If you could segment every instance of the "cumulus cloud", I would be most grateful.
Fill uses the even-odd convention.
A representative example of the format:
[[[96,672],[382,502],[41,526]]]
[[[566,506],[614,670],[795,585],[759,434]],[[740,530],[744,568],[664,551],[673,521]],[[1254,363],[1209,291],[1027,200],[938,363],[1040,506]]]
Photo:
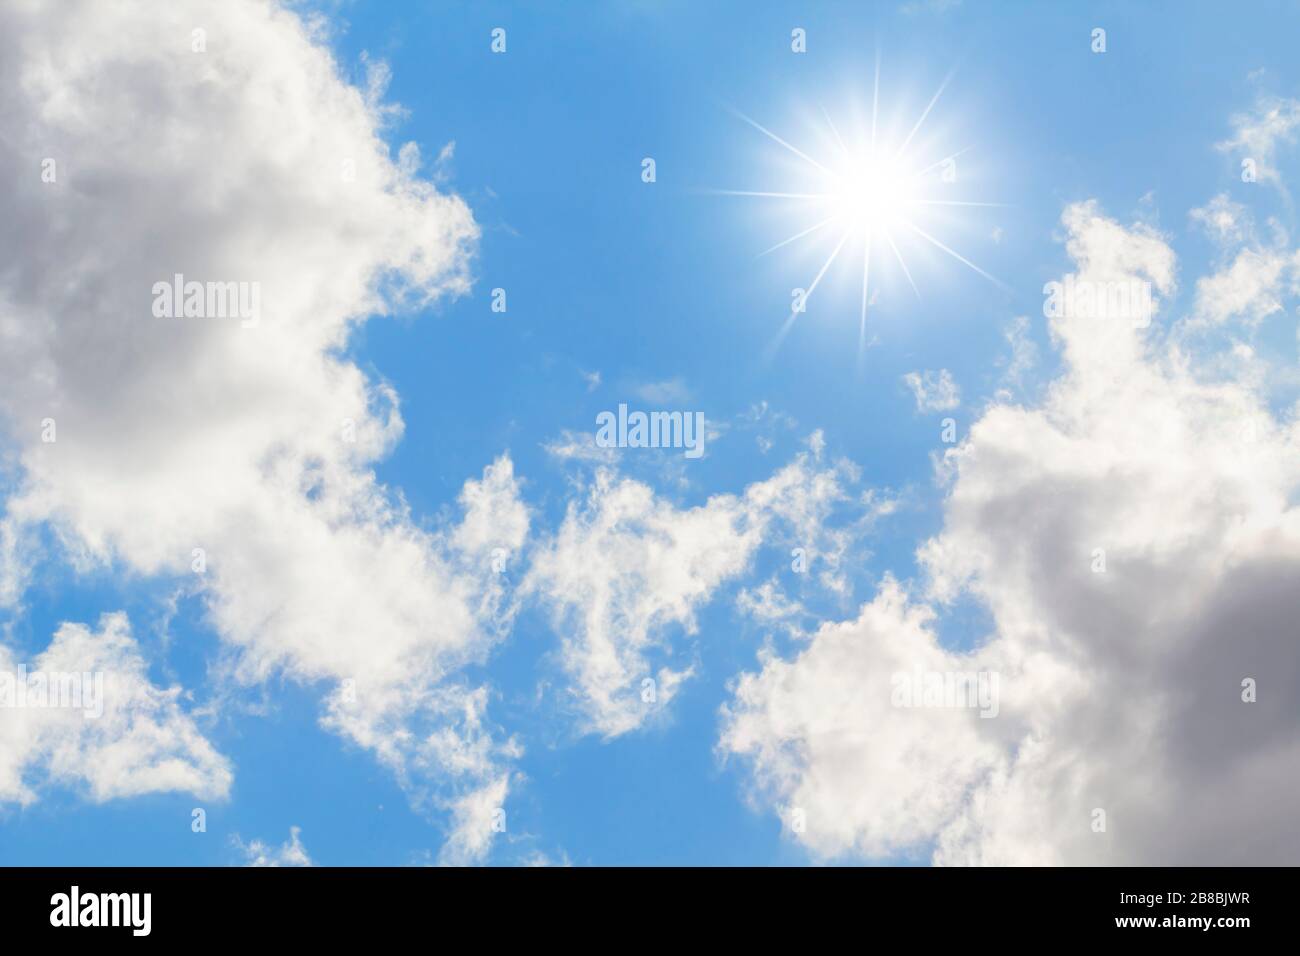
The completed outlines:
[[[419,175],[419,149],[408,143],[394,157],[384,141],[383,65],[371,63],[365,90],[350,85],[309,24],[279,5],[256,1],[60,5],[28,0],[0,11],[0,173],[3,177],[0,288],[0,419],[14,454],[2,546],[11,552],[27,528],[50,527],[60,543],[59,557],[120,565],[140,574],[187,574],[198,560],[211,622],[231,650],[235,677],[253,683],[281,674],[329,690],[326,724],[376,753],[418,791],[417,772],[452,782],[439,800],[447,807],[503,778],[487,757],[508,759],[514,744],[484,744],[483,697],[454,677],[461,666],[484,657],[511,611],[490,565],[495,549],[516,553],[528,528],[510,461],[504,457],[465,487],[463,524],[431,530],[417,523],[371,469],[403,433],[397,396],[342,356],[351,332],[371,315],[431,305],[465,291],[478,229],[466,205]],[[177,275],[196,282],[257,284],[261,311],[256,325],[218,318],[156,316],[153,288]],[[20,570],[34,558],[28,553],[2,562]],[[440,732],[469,735],[454,746]],[[0,589],[14,601],[20,584]]]
[[[1158,343],[1131,314],[1101,318],[1065,313],[1051,323],[1065,366],[1037,407],[992,404],[948,457],[952,472],[941,531],[919,549],[925,588],[907,597],[889,580],[856,620],[823,626],[793,657],[765,656],[758,672],[741,676],[724,715],[720,749],[750,763],[762,805],[805,811],[795,836],[820,856],[928,852],[937,863],[1030,864],[1293,863],[1300,852],[1300,825],[1291,809],[1300,797],[1300,721],[1290,703],[1300,691],[1292,622],[1300,611],[1299,427],[1294,412],[1275,418],[1250,378],[1210,374],[1175,345]],[[1061,220],[1078,282],[1151,282],[1155,309],[1174,287],[1175,256],[1162,237],[1141,225],[1125,227],[1088,202],[1067,207]],[[907,668],[1000,674],[999,716],[890,706],[888,675]],[[962,596],[979,602],[990,613],[990,633],[967,651],[946,649],[935,636],[936,614]],[[1245,680],[1258,680],[1258,701],[1243,701]]]
[[[812,851],[828,857],[852,850],[866,857],[883,857],[923,841],[959,812],[973,778],[995,766],[999,749],[981,733],[976,714],[935,708],[917,710],[894,708],[891,678],[897,673],[942,672],[967,666],[963,660],[939,647],[932,628],[933,610],[909,604],[899,584],[889,578],[855,621],[824,624],[792,660],[786,661],[767,649],[761,656],[761,672],[742,675],[735,685],[733,702],[725,707],[721,750],[747,758],[753,765],[759,795],[781,807],[783,819]]]
[[[98,632],[78,623],[63,623],[46,650],[29,662],[19,660],[11,649],[0,647],[0,802],[35,803],[39,787],[53,784],[77,789],[95,802],[159,792],[187,792],[206,799],[225,799],[232,783],[231,764],[214,749],[182,706],[182,688],[155,686],[149,679],[147,666],[123,613],[102,616]]]

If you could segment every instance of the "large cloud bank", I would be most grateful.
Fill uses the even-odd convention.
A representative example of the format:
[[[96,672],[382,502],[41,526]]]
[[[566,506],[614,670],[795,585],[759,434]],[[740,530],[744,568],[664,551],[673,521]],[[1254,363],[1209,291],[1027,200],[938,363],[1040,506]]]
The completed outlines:
[[[1249,348],[1237,343],[1234,362],[1196,360],[1182,345],[1201,315],[1169,327],[1133,310],[1103,318],[1081,307],[1063,310],[1050,325],[1066,366],[1038,405],[991,404],[943,463],[950,482],[942,531],[920,548],[926,584],[911,596],[890,580],[855,620],[823,624],[792,657],[767,654],[759,671],[742,676],[725,711],[721,750],[750,764],[761,799],[799,821],[792,833],[818,855],[877,857],[904,851],[927,853],[939,864],[1293,863],[1300,852],[1300,719],[1293,705],[1300,688],[1294,621],[1300,616],[1300,434],[1294,409],[1279,417],[1270,411]],[[1066,208],[1062,220],[1075,283],[1102,289],[1148,282],[1156,308],[1175,288],[1175,256],[1161,235],[1142,225],[1126,227],[1083,202]],[[892,675],[912,673],[998,673],[1000,713],[988,720],[971,709],[894,706]],[[946,651],[935,633],[935,610],[965,594],[989,608],[993,631],[968,652]],[[1216,309],[1246,323],[1256,318],[1260,284],[1230,267],[1214,278]]]

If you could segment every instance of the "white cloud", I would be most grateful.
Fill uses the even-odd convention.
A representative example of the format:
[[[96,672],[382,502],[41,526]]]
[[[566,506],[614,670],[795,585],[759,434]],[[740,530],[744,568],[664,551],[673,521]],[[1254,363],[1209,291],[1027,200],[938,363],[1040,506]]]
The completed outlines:
[[[960,390],[947,368],[936,371],[910,372],[903,376],[904,381],[912,391],[918,411],[926,412],[951,410],[960,406]]]
[[[1223,257],[1216,272],[1196,280],[1193,314],[1185,324],[1188,330],[1221,325],[1231,319],[1242,319],[1248,325],[1258,324],[1262,319],[1283,309],[1283,299],[1296,278],[1300,255],[1286,250],[1287,236],[1279,224],[1272,220],[1273,236],[1267,245],[1257,237],[1252,218],[1244,206],[1231,200],[1225,193],[1212,198],[1205,207],[1192,210],[1189,218],[1203,226],[1206,232],[1221,248]],[[1234,253],[1233,248],[1245,245]]]
[[[754,433],[755,442],[761,454],[765,455],[774,448],[778,439],[797,428],[797,421],[788,413],[772,408],[765,399],[754,404],[734,418],[734,427],[740,431]]]
[[[888,580],[857,621],[827,625],[792,659],[765,656],[759,672],[741,677],[725,717],[720,747],[751,762],[761,803],[808,814],[800,839],[818,855],[930,852],[938,863],[1102,864],[1286,863],[1300,853],[1300,825],[1291,809],[1300,797],[1300,721],[1290,703],[1300,692],[1292,623],[1300,613],[1300,509],[1300,430],[1294,413],[1276,420],[1249,378],[1204,380],[1189,355],[1148,341],[1135,323],[1064,315],[1051,325],[1066,365],[1039,407],[992,404],[949,457],[954,473],[941,532],[919,549],[929,593],[909,603]],[[1067,247],[1085,281],[1150,281],[1163,296],[1173,287],[1174,252],[1145,226],[1123,227],[1089,203],[1066,208]],[[926,668],[997,671],[1002,677],[999,717],[888,708],[887,674],[919,660]],[[945,651],[935,638],[930,610],[962,595],[973,597],[991,614],[991,633],[968,653]],[[1259,681],[1258,703],[1241,701],[1244,678]],[[1096,809],[1106,811],[1106,832],[1093,832]]]
[[[852,501],[845,489],[858,475],[846,462],[830,466],[820,463],[821,438],[816,437],[813,452],[801,454],[767,480],[751,484],[742,495],[716,495],[699,507],[679,508],[647,486],[604,467],[597,470],[583,498],[571,501],[558,532],[537,544],[524,590],[550,611],[553,625],[561,640],[560,665],[570,678],[569,692],[582,731],[613,737],[637,728],[667,706],[683,681],[693,674],[693,661],[684,658],[691,648],[677,636],[697,632],[696,614],[724,583],[735,580],[748,569],[761,543],[805,547],[811,566],[828,586],[838,586],[842,558],[857,529],[828,525],[834,507]]]
[[[757,621],[769,627],[778,627],[792,634],[800,634],[800,620],[809,613],[802,603],[787,596],[776,579],[771,578],[756,586],[743,588],[738,593],[736,599],[737,609]]]
[[[1037,366],[1038,356],[1038,348],[1029,335],[1030,322],[1027,316],[1017,316],[1004,328],[1004,337],[1009,350],[1009,355],[997,363],[1003,367],[1002,385],[997,394],[998,400],[1009,400],[1013,392],[1023,390],[1026,384],[1025,377]]]
[[[1193,209],[1189,214],[1189,218],[1201,225],[1208,236],[1222,246],[1231,246],[1244,241],[1253,235],[1253,224],[1249,213],[1245,206],[1232,200],[1225,192],[1213,197],[1206,206]]]
[[[696,608],[723,582],[745,569],[761,535],[741,501],[733,496],[716,496],[697,508],[679,509],[659,498],[645,484],[599,469],[584,503],[571,502],[559,531],[536,548],[526,587],[551,609],[554,627],[561,636],[561,663],[573,681],[572,691],[584,730],[612,736],[631,730],[670,701],[682,679],[691,673],[690,663],[675,664],[666,631],[675,626],[694,633]],[[654,681],[653,693],[642,694],[645,680]]]
[[[60,537],[63,558],[117,563],[135,573],[189,575],[193,548],[207,552],[202,592],[240,680],[257,683],[278,674],[329,689],[326,724],[374,751],[413,789],[448,807],[502,778],[514,743],[485,744],[481,694],[453,679],[459,667],[485,657],[512,610],[491,567],[491,547],[518,552],[528,525],[508,457],[465,486],[463,524],[430,532],[409,516],[398,495],[379,484],[370,468],[402,435],[397,397],[340,355],[351,331],[371,314],[432,304],[466,290],[478,229],[466,205],[418,176],[419,150],[407,143],[394,158],[383,141],[385,67],[371,62],[365,91],[349,85],[316,34],[289,10],[253,0],[177,3],[93,4],[68,17],[44,1],[6,5],[0,15],[0,159],[3,274],[0,278],[0,419],[16,454],[15,489],[5,506],[16,533],[46,524]],[[253,329],[228,320],[155,318],[151,288],[177,273],[198,281],[260,283],[261,320]],[[459,732],[477,760],[447,769],[458,748],[428,741]],[[191,30],[206,30],[206,52],[191,52]],[[41,157],[55,159],[57,179],[43,183]],[[41,441],[41,422],[57,422],[57,442]],[[1,561],[5,568],[30,564],[31,554]]]
[[[1285,280],[1289,274],[1293,274],[1298,260],[1295,254],[1266,249],[1242,249],[1228,267],[1216,274],[1198,279],[1196,285],[1195,318],[1205,323],[1220,324],[1231,318],[1242,318],[1251,323],[1257,323],[1269,315],[1282,310]]]
[[[314,865],[300,839],[301,829],[293,825],[290,829],[290,841],[273,848],[261,840],[255,839],[249,844],[243,844],[237,834],[232,840],[246,859],[246,867],[310,867]]]
[[[995,765],[999,750],[982,736],[975,714],[946,710],[911,710],[891,707],[891,677],[895,672],[940,671],[965,667],[965,662],[939,648],[931,628],[932,611],[908,603],[899,585],[890,578],[856,621],[824,624],[799,654],[787,662],[769,651],[761,655],[761,672],[741,676],[734,689],[734,702],[725,708],[721,750],[748,758],[754,769],[759,795],[778,806],[788,827],[800,810],[804,829],[797,835],[814,852],[830,857],[851,850],[867,857],[881,857],[923,841],[959,812],[973,778]]]
[[[1278,145],[1294,143],[1300,123],[1300,100],[1263,96],[1252,111],[1233,115],[1230,120],[1234,135],[1230,139],[1216,144],[1219,150],[1231,153],[1238,160],[1254,160],[1258,181],[1274,183],[1286,192],[1276,167],[1276,154]]]
[[[1141,223],[1127,228],[1101,214],[1094,200],[1070,205],[1062,213],[1067,253],[1077,264],[1077,271],[1063,280],[1094,290],[1129,287],[1133,282],[1150,287],[1150,312],[1142,299],[1118,300],[1121,307],[1108,313],[1109,318],[1101,319],[1089,309],[1065,309],[1049,326],[1053,340],[1061,346],[1068,364],[1075,368],[1075,381],[1106,383],[1108,377],[1137,362],[1145,347],[1144,327],[1152,323],[1160,310],[1162,298],[1171,295],[1176,285],[1176,258],[1156,229]]]
[[[509,782],[508,775],[502,774],[483,786],[456,799],[452,805],[453,819],[452,835],[441,851],[439,861],[445,865],[464,865],[480,861],[490,848],[495,832],[504,829],[504,804]]]
[[[616,446],[604,446],[597,444],[595,433],[565,430],[556,438],[544,444],[544,450],[556,460],[610,466],[617,462],[622,452]]]
[[[181,706],[182,688],[154,686],[125,614],[103,614],[98,633],[76,622],[62,624],[45,651],[29,662],[19,660],[13,652],[0,644],[0,677],[15,682],[6,695],[12,696],[26,676],[75,681],[79,695],[63,700],[80,702],[81,706],[37,707],[0,705],[0,802],[34,803],[42,786],[57,785],[79,788],[94,802],[158,792],[186,792],[205,799],[224,799],[233,781],[230,763],[206,740]],[[102,690],[93,690],[97,679]]]

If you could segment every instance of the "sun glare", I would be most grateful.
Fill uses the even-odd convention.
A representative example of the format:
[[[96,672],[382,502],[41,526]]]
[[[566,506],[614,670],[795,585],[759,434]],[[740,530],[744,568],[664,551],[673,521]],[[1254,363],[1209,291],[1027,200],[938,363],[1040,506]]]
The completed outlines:
[[[833,146],[821,158],[796,146],[739,112],[735,115],[801,160],[799,184],[810,191],[722,191],[727,194],[788,201],[801,211],[802,229],[765,250],[762,256],[797,243],[822,241],[833,247],[822,266],[792,303],[791,311],[768,352],[773,353],[826,275],[842,254],[861,263],[861,293],[859,305],[859,359],[866,349],[867,312],[873,303],[872,273],[878,259],[897,266],[919,300],[920,292],[902,252],[908,242],[930,246],[998,285],[1002,283],[936,237],[926,227],[937,230],[928,218],[945,207],[975,207],[1000,205],[954,199],[957,159],[965,150],[923,157],[913,143],[947,84],[941,85],[904,139],[891,141],[878,133],[879,72],[877,68],[869,128],[860,130],[851,147],[824,110],[824,128]]]
[[[834,190],[823,204],[828,213],[841,213],[849,224],[866,227],[874,222],[884,225],[896,225],[907,207],[908,200],[915,187],[912,176],[898,163],[869,157],[855,157],[846,170],[836,177]]]

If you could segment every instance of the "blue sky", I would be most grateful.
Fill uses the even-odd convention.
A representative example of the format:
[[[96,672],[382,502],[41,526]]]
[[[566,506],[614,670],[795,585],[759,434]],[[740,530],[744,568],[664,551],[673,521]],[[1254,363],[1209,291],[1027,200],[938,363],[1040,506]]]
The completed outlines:
[[[839,591],[793,585],[811,624],[852,620],[889,574],[919,592],[918,546],[944,529],[945,488],[935,478],[943,418],[953,417],[960,442],[988,404],[1035,405],[1062,367],[1043,312],[1043,284],[1072,270],[1061,212],[1089,198],[1118,223],[1149,225],[1178,255],[1178,284],[1161,298],[1162,317],[1194,312],[1195,278],[1222,268],[1224,253],[1188,216],[1220,193],[1291,232],[1295,214],[1284,188],[1241,181],[1230,118],[1300,87],[1291,38],[1300,19],[1293,4],[789,3],[340,3],[321,6],[342,78],[364,87],[368,62],[391,70],[385,100],[403,107],[381,134],[393,150],[414,141],[438,190],[462,197],[480,228],[468,293],[368,321],[349,336],[341,356],[398,394],[405,432],[372,469],[421,529],[456,520],[461,485],[507,453],[532,516],[531,541],[549,539],[588,492],[594,466],[547,451],[619,405],[701,410],[713,427],[704,459],[690,462],[673,450],[623,450],[616,469],[682,510],[766,480],[823,436],[825,460],[855,462],[860,486],[897,503],[848,546]],[[200,594],[169,603],[186,577],[112,558],[76,570],[47,527],[21,601],[7,610],[8,643],[21,657],[38,655],[60,624],[125,610],[155,686],[181,685],[203,735],[234,770],[225,800],[166,790],[99,801],[77,785],[52,780],[29,805],[0,804],[0,860],[8,864],[232,865],[247,861],[252,840],[279,846],[294,828],[318,865],[404,865],[436,862],[451,826],[445,807],[421,802],[375,754],[319,724],[330,682],[274,669],[259,682],[232,682],[223,669],[231,653]],[[770,578],[788,582],[789,542],[772,537],[694,607],[694,630],[670,621],[662,639],[695,670],[657,718],[626,734],[585,733],[565,701],[559,628],[544,601],[523,599],[507,635],[451,680],[489,688],[491,724],[522,747],[512,766],[506,826],[479,863],[798,865],[818,861],[928,863],[937,843],[934,832],[825,854],[797,839],[738,754],[723,755],[718,737],[738,674],[759,671],[762,647],[787,657],[808,644],[739,610],[737,594]],[[903,244],[916,293],[886,249],[876,261],[865,351],[859,349],[861,260],[838,259],[774,353],[769,346],[789,314],[792,289],[806,287],[830,251],[821,240],[758,253],[813,222],[794,202],[724,192],[792,190],[802,160],[740,118],[740,113],[804,150],[826,145],[827,116],[849,136],[864,132],[878,67],[881,135],[898,143],[943,86],[913,145],[926,166],[961,150],[951,196],[988,205],[936,209],[926,228],[1002,285],[921,240]],[[958,652],[985,644],[999,625],[977,593],[935,606],[939,646]],[[1294,316],[1270,311],[1250,334],[1259,355],[1295,363]],[[961,391],[956,408],[920,408],[904,376],[944,369]],[[1010,385],[1011,333],[1019,316],[1038,361]],[[1286,380],[1265,396],[1276,411],[1296,399]],[[207,833],[190,832],[192,808],[206,808]],[[523,562],[506,571],[507,589],[523,588]],[[791,52],[791,29],[806,29],[807,53]],[[491,52],[491,30],[505,28],[507,52]],[[492,289],[506,290],[507,312],[491,311]],[[1106,29],[1105,53],[1090,50],[1093,28]],[[854,502],[845,502],[832,523],[852,524]],[[643,158],[655,159],[656,181],[642,182]],[[1278,169],[1294,164],[1285,144],[1278,146]]]

